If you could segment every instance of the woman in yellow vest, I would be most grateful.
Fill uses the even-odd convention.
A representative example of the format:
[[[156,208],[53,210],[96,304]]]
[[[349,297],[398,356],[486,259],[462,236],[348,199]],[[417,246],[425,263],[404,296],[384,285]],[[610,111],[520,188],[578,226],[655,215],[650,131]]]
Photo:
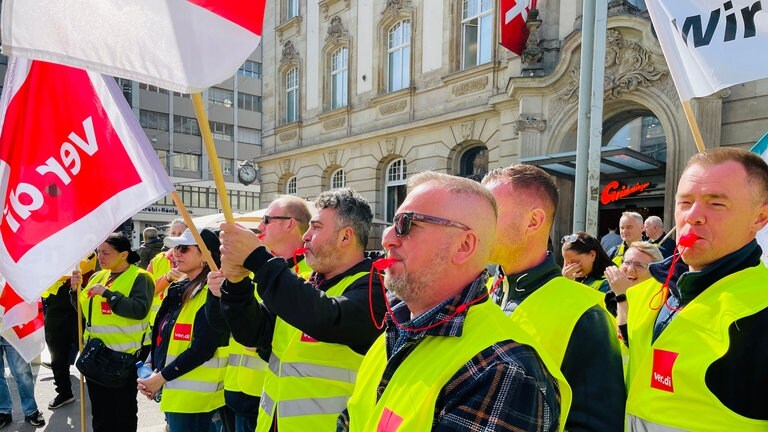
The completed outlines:
[[[139,390],[150,399],[162,391],[160,408],[165,414],[171,432],[209,432],[214,411],[224,406],[223,382],[227,364],[227,352],[228,332],[211,327],[205,316],[205,304],[208,293],[206,279],[210,270],[190,231],[186,230],[180,237],[165,237],[166,246],[174,248],[174,257],[178,270],[186,274],[186,278],[171,284],[158,312],[152,331],[152,352],[151,363],[156,373],[144,380],[139,380]],[[204,229],[199,233],[217,265],[220,265],[220,243],[217,236],[210,230]]]
[[[567,278],[591,287],[603,293],[607,293],[610,289],[609,284],[605,281],[604,274],[606,268],[614,264],[603,249],[599,241],[587,233],[581,232],[564,236],[561,241],[564,264],[562,271],[562,275]]]
[[[87,322],[83,339],[99,338],[112,350],[136,355],[137,359],[146,358],[146,353],[140,352],[148,332],[148,315],[154,290],[154,281],[149,273],[135,265],[139,260],[138,254],[131,250],[130,240],[122,234],[112,233],[98,248],[98,261],[102,270],[92,275],[79,297],[83,314]],[[92,424],[94,432],[136,431],[138,411],[135,382],[136,374],[134,370],[132,379],[116,388],[107,388],[86,378],[92,413]],[[79,286],[83,280],[80,270],[73,272],[71,286]]]

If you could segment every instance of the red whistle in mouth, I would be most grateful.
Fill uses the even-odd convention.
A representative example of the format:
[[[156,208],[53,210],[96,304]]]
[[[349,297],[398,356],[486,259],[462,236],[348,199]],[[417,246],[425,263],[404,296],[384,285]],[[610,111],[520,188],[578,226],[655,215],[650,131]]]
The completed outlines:
[[[394,264],[397,261],[393,258],[382,258],[373,262],[373,264],[374,268],[380,271],[384,271],[385,270]]]
[[[688,248],[689,247],[693,246],[693,244],[700,238],[694,233],[689,233],[682,235],[679,240],[679,246]]]
[[[299,247],[301,248],[297,248],[294,252],[294,256],[303,255],[308,251],[308,248],[304,247]]]
[[[257,236],[259,240],[263,240],[263,239],[265,236],[265,234],[258,234]]]

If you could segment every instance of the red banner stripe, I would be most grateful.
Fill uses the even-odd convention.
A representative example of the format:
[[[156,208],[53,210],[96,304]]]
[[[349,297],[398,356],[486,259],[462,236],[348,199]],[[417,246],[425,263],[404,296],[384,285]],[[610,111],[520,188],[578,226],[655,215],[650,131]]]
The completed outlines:
[[[257,35],[261,36],[262,34],[264,11],[266,0],[237,1],[227,0],[188,0],[189,2],[206,9],[236,24]]]

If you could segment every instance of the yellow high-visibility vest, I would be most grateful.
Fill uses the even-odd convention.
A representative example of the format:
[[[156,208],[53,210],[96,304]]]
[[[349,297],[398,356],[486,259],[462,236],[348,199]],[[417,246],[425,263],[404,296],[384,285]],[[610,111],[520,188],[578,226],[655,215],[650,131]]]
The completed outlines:
[[[164,385],[160,407],[162,412],[183,413],[207,413],[224,405],[224,379],[228,358],[228,347],[218,347],[212,358],[208,360],[201,365]],[[194,331],[194,323],[197,312],[204,307],[208,291],[207,285],[198,290],[183,306],[175,323],[168,344],[166,364],[169,364],[190,347],[195,336]]]
[[[270,430],[273,420],[273,416],[277,415],[278,431],[320,431],[335,430],[336,420],[339,414],[345,407],[354,387],[358,369],[363,357],[345,345],[320,342],[278,318],[275,325],[272,347],[272,352],[266,373],[257,422],[257,432],[266,432]],[[368,277],[368,272],[360,272],[344,278],[326,292],[329,297],[341,295],[348,287],[361,278]]]
[[[364,358],[355,390],[348,403],[349,425],[350,432],[364,432],[380,430],[431,431],[435,410],[435,403],[440,392],[454,375],[467,363],[480,352],[496,343],[510,340],[529,345],[531,337],[520,327],[511,324],[500,309],[489,300],[469,308],[460,337],[426,336],[402,362],[392,377],[382,395],[377,401],[377,390],[387,364],[385,335],[379,337]],[[559,430],[564,430],[564,420],[569,409],[572,397],[570,388],[555,362],[545,353],[539,352],[539,357],[556,380],[561,394],[561,415]]]
[[[711,285],[682,309],[652,344],[652,335],[659,309],[651,309],[660,305],[660,296],[653,297],[659,292],[660,283],[652,278],[629,289],[627,295],[629,306],[627,322],[630,344],[627,408],[630,430],[653,431],[689,430],[694,431],[768,431],[768,421],[751,419],[740,415],[727,408],[706,386],[705,378],[707,370],[713,362],[725,355],[729,348],[729,328],[735,321],[754,314],[768,307],[768,295],[764,284],[768,277],[768,268],[761,264],[732,274]],[[749,379],[747,370],[744,379]]]

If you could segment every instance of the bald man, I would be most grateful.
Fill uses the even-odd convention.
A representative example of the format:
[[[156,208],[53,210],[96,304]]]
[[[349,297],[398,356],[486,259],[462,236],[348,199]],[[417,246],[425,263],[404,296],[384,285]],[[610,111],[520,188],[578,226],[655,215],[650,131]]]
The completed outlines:
[[[345,412],[339,418],[338,431],[407,430],[557,430],[560,409],[558,388],[541,360],[531,348],[516,341],[520,333],[511,329],[505,316],[488,298],[486,267],[495,230],[496,206],[493,197],[479,184],[472,180],[426,171],[409,179],[408,194],[394,217],[394,225],[385,231],[382,244],[393,263],[385,272],[385,287],[399,299],[392,306],[393,315],[386,318],[387,329],[367,353],[360,370],[356,388]],[[568,386],[563,383],[562,392],[569,396]]]

